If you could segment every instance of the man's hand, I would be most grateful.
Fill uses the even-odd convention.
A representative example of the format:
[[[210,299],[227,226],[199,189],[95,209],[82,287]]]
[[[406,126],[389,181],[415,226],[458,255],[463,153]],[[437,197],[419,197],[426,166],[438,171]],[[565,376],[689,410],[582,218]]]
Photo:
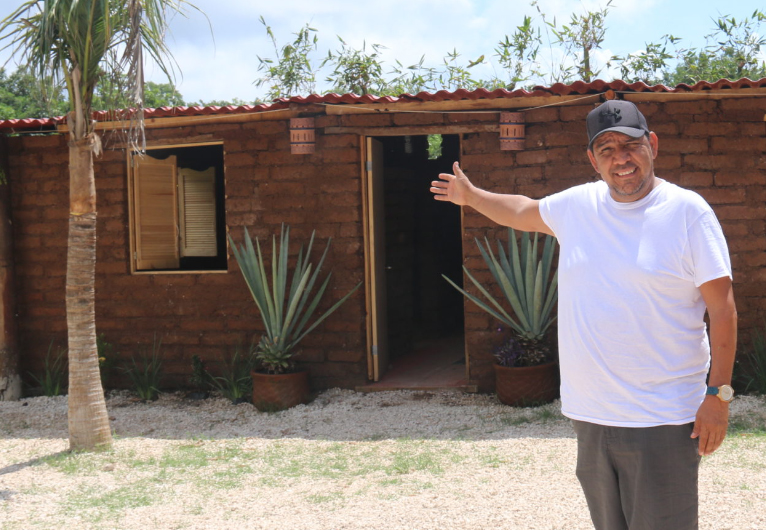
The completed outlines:
[[[552,231],[542,219],[539,207],[539,201],[525,196],[488,192],[473,185],[460,168],[459,163],[455,162],[453,166],[454,174],[439,173],[440,180],[432,181],[430,190],[438,201],[450,202],[462,206],[468,205],[484,216],[501,225],[528,232],[540,232],[553,235]]]
[[[449,201],[461,206],[468,204],[468,197],[474,187],[466,176],[459,167],[459,162],[454,162],[453,167],[454,175],[445,173],[439,174],[440,181],[432,181],[430,190],[434,195],[435,199],[441,201]]]
[[[703,456],[711,455],[714,451],[718,449],[726,436],[728,426],[729,404],[722,401],[714,396],[706,396],[697,413],[691,438],[699,438],[699,454]]]

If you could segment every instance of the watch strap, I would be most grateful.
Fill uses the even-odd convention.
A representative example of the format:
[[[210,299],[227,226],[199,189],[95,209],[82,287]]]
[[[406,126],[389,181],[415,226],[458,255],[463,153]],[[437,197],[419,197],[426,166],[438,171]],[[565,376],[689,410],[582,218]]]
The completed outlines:
[[[734,396],[734,392],[733,388],[729,385],[722,385],[718,387],[707,386],[706,395],[716,396],[722,401],[728,403],[732,401]]]

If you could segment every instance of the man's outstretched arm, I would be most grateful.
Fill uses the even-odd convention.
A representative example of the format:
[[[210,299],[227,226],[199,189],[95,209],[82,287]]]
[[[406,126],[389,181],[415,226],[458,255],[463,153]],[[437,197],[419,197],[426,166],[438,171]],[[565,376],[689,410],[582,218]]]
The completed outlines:
[[[448,201],[461,206],[466,205],[471,207],[500,225],[508,226],[518,230],[530,232],[539,232],[554,235],[551,230],[543,221],[539,211],[539,201],[520,195],[498,194],[483,190],[473,185],[460,168],[457,161],[453,166],[454,175],[443,173],[439,175],[440,180],[432,181],[430,189],[437,201]]]

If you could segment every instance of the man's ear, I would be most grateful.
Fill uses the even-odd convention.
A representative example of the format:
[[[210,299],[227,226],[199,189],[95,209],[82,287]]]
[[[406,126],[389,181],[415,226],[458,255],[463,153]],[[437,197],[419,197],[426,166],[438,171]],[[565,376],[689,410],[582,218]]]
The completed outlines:
[[[596,163],[596,160],[592,150],[588,149],[587,152],[588,157],[595,171],[600,175],[600,172]]]
[[[649,135],[649,140],[653,155],[653,159],[657,157],[658,153],[658,143],[659,141],[657,136],[654,132],[650,132]]]

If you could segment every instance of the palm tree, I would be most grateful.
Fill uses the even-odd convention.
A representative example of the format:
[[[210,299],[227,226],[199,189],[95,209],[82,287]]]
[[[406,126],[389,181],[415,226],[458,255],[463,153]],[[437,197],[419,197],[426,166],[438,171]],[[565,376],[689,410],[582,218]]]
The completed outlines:
[[[169,77],[172,71],[164,62],[170,55],[164,43],[168,14],[179,12],[188,4],[183,0],[28,0],[0,23],[0,40],[5,40],[43,80],[48,76],[65,81],[70,109],[66,117],[69,133],[70,187],[70,208],[66,284],[66,304],[69,356],[69,403],[68,414],[70,450],[89,450],[110,445],[112,440],[109,421],[99,374],[96,341],[94,291],[96,248],[96,203],[93,157],[100,154],[101,142],[96,132],[91,109],[95,88],[105,75],[127,74],[129,96],[135,110],[131,115],[130,138],[138,147],[143,147],[143,53],[147,52]]]

